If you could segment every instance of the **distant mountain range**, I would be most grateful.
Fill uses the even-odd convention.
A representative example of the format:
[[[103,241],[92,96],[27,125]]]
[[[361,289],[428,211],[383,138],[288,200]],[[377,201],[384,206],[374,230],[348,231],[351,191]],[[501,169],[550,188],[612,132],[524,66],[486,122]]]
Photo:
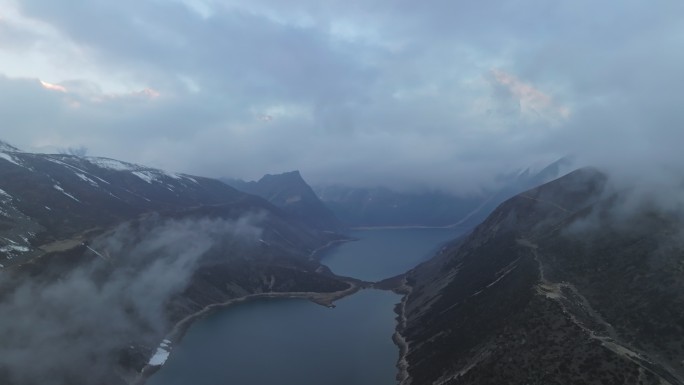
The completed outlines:
[[[459,226],[469,228],[478,224],[495,208],[506,199],[520,192],[548,181],[558,176],[561,170],[567,168],[570,162],[567,158],[563,158],[537,172],[527,169],[522,172],[499,177],[500,188],[475,194],[461,196],[437,190],[424,192],[404,193],[381,187],[375,188],[355,188],[338,185],[326,186],[317,186],[313,188],[320,198],[345,225],[356,227],[397,226]]]

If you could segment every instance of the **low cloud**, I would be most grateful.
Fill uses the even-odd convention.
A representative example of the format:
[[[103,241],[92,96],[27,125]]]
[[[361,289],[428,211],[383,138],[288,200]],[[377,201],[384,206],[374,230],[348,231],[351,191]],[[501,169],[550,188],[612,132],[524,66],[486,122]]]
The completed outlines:
[[[23,385],[27,384],[102,383],[110,381],[121,350],[140,342],[155,343],[170,328],[163,312],[167,301],[184,289],[200,260],[218,243],[227,239],[255,242],[261,232],[258,224],[262,218],[258,215],[248,215],[234,221],[217,219],[183,220],[164,220],[153,217],[136,224],[127,224],[96,240],[89,247],[96,251],[86,253],[93,258],[91,263],[77,266],[57,278],[47,280],[44,276],[28,277],[15,276],[6,272],[0,275],[0,284],[8,289],[3,291],[0,312],[5,315],[0,321],[0,375],[12,384]]]

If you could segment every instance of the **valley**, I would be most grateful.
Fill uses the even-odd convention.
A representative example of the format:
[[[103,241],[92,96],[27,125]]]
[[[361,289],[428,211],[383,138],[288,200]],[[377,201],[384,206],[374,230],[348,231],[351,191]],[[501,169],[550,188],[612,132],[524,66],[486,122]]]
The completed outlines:
[[[535,1],[531,0],[441,1],[182,0],[92,1],[0,0],[0,385],[684,385],[684,19],[684,1]]]
[[[477,226],[435,226],[431,221],[405,222],[406,216],[349,229],[351,223],[338,220],[297,172],[269,176],[248,186],[253,196],[211,179],[172,173],[109,159],[25,153],[6,145],[0,163],[1,216],[0,239],[0,311],[13,315],[0,323],[0,381],[12,385],[101,383],[114,385],[187,383],[198,379],[197,369],[212,373],[208,381],[227,379],[255,384],[265,381],[269,365],[296,384],[309,377],[325,383],[476,384],[524,383],[557,384],[684,384],[682,252],[681,213],[654,205],[630,206],[631,192],[614,188],[606,173],[587,167],[512,196],[487,199],[494,211],[472,211],[468,218],[484,217]],[[42,364],[28,371],[29,356],[38,355]],[[222,342],[203,349],[213,337]],[[360,354],[382,350],[365,360]],[[374,315],[370,324],[358,320]]]

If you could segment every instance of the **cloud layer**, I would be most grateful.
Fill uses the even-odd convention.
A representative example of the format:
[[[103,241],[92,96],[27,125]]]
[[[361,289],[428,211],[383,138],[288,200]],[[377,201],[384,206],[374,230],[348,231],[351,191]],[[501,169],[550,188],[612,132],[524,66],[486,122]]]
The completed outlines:
[[[444,187],[454,189],[491,183],[497,173],[553,160],[568,153],[578,155],[579,162],[632,168],[642,165],[684,165],[677,143],[684,141],[681,88],[684,64],[684,5],[679,1],[623,2],[512,0],[472,3],[441,0],[420,3],[412,1],[329,2],[256,0],[219,2],[210,0],[144,1],[72,1],[67,4],[30,0],[0,0],[0,75],[0,137],[22,148],[44,150],[86,146],[92,155],[108,156],[201,175],[251,178],[297,168],[313,183],[335,182],[413,187]]]
[[[136,225],[125,224],[93,242],[90,247],[99,254],[88,253],[93,259],[56,277],[42,274],[31,279],[6,273],[0,274],[0,285],[3,289],[0,311],[4,316],[0,321],[0,379],[16,384],[63,384],[65,380],[75,383],[109,383],[122,353],[130,345],[145,343],[155,346],[169,327],[164,311],[169,299],[178,294],[185,288],[201,258],[217,244],[229,240],[255,242],[262,232],[258,225],[263,216],[255,214],[244,216],[237,220],[164,220],[152,217]]]

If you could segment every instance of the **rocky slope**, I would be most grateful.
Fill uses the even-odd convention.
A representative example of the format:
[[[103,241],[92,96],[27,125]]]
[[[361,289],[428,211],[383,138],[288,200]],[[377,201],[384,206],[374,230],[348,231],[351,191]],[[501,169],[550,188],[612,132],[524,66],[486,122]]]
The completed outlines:
[[[401,363],[403,384],[683,384],[684,380],[684,241],[682,213],[668,212],[653,205],[625,205],[628,195],[606,188],[606,176],[596,170],[582,169],[557,180],[520,194],[502,204],[468,236],[446,247],[432,260],[407,274],[402,289],[408,293],[398,310],[402,318],[396,339],[405,347]]]
[[[138,382],[142,368],[158,365],[170,347],[168,343],[160,344],[179,322],[218,303],[255,294],[318,293],[345,292],[355,283],[335,276],[317,262],[316,251],[342,238],[336,234],[311,227],[261,198],[240,192],[216,180],[172,173],[110,159],[26,153],[3,143],[0,152],[0,311],[4,316],[0,323],[0,383],[11,385],[54,384],[125,384]]]

